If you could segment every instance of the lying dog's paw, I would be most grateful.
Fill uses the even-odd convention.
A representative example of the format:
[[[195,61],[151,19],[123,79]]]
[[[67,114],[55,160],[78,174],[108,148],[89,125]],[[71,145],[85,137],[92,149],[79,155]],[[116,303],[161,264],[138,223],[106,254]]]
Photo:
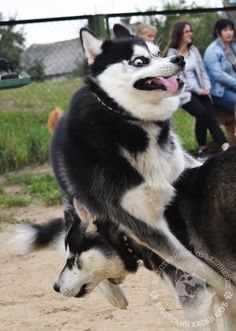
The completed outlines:
[[[127,309],[128,304],[128,300],[127,300],[123,290],[121,286],[113,284],[110,282],[106,280],[106,281],[101,282],[98,286],[100,290],[109,302],[114,306],[120,309]]]

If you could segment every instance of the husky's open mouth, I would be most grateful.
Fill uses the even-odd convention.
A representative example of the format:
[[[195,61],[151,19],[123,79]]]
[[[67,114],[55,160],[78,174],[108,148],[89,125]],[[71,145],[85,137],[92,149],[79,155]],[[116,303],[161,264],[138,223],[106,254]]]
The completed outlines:
[[[171,76],[169,77],[149,77],[142,79],[138,80],[134,85],[135,88],[141,90],[154,90],[158,89],[171,92],[176,92],[183,87],[184,84],[182,80],[177,76]]]
[[[93,285],[89,283],[85,284],[81,287],[81,288],[78,294],[74,296],[77,298],[83,297],[87,295],[92,291],[94,287],[90,285]]]

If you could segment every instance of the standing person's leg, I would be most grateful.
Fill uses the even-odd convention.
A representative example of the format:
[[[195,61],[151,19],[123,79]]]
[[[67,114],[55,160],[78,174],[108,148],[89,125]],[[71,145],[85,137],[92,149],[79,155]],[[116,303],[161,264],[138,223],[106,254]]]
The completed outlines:
[[[207,127],[204,118],[205,109],[204,108],[199,101],[196,95],[192,93],[191,100],[187,103],[183,105],[182,106],[183,109],[196,118],[195,128],[195,132],[196,138],[199,148],[200,149],[205,149],[207,148],[206,144],[207,140]]]
[[[216,118],[216,115],[213,104],[208,96],[198,96],[198,98],[205,110],[203,117],[205,120],[206,125],[210,132],[213,138],[217,145],[219,145],[223,150],[228,148],[230,146],[229,145],[225,136],[221,128],[220,127],[218,122]]]

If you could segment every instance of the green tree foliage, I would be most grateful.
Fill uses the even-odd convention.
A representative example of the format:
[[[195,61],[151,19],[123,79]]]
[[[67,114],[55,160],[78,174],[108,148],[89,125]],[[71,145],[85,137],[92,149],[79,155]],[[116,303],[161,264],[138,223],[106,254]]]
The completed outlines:
[[[9,63],[12,70],[18,70],[19,68],[19,63],[20,55],[24,47],[24,43],[25,39],[23,30],[16,30],[16,26],[14,25],[10,25],[8,26],[0,26],[0,58],[5,58]],[[0,13],[0,21],[2,21],[2,16]],[[10,20],[12,20],[11,17]]]
[[[45,78],[44,67],[43,63],[39,61],[35,61],[33,65],[27,69],[27,72],[30,76],[33,81],[43,81]]]
[[[218,19],[223,18],[216,12],[214,13],[208,13],[196,14],[191,18],[192,17],[186,19],[191,23],[193,30],[194,34],[193,37],[193,41],[199,49],[201,53],[202,54],[203,54],[206,48],[213,40],[213,32],[215,24]]]

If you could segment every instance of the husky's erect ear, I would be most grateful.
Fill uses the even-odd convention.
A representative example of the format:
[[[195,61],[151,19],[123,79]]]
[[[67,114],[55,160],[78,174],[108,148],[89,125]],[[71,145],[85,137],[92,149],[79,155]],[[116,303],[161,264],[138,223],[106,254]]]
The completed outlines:
[[[113,27],[113,31],[116,38],[128,38],[133,37],[133,36],[127,28],[122,25],[118,24],[115,24]]]
[[[94,222],[96,219],[95,215],[92,215],[89,211],[78,199],[74,199],[73,202],[76,212],[80,218],[81,220],[86,226],[87,227],[85,232],[88,234],[89,233],[95,233],[97,232],[97,228]]]
[[[103,42],[95,37],[91,32],[84,28],[80,30],[80,39],[85,52],[86,58],[87,56],[88,64],[91,65],[94,61],[94,60],[98,54],[99,55],[102,51],[101,46]]]

